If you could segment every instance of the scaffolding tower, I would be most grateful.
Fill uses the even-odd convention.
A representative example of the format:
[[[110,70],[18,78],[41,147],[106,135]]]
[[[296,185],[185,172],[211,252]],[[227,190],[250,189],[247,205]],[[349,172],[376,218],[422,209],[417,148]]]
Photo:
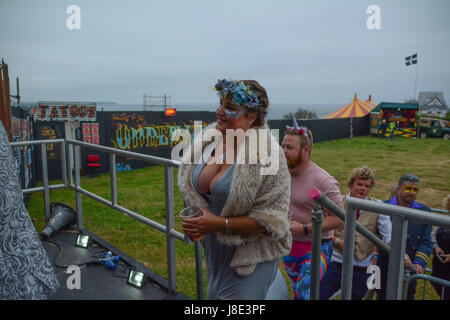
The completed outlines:
[[[144,94],[143,97],[143,107],[144,111],[161,111],[159,110],[165,111],[171,104],[171,96],[166,94],[164,94],[160,96],[155,96]]]

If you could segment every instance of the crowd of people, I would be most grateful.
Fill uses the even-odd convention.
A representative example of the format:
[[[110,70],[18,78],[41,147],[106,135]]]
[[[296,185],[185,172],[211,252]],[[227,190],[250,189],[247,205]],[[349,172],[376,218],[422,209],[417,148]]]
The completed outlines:
[[[348,194],[341,195],[338,180],[311,160],[314,142],[311,130],[298,125],[294,118],[292,127],[287,127],[280,145],[264,122],[269,104],[266,90],[255,80],[219,80],[215,87],[220,99],[220,105],[216,112],[217,120],[196,136],[183,156],[178,174],[178,185],[186,205],[199,207],[202,215],[182,220],[183,231],[192,239],[201,239],[205,254],[207,277],[207,299],[287,299],[310,300],[312,231],[311,212],[317,204],[309,195],[310,189],[317,188],[339,207],[345,209],[347,195],[371,201],[382,202],[371,197],[370,193],[376,182],[373,171],[367,165],[356,168],[348,175]],[[59,285],[21,199],[10,195],[21,194],[6,133],[0,122],[0,184],[5,187],[0,190],[0,199],[8,199],[0,212],[0,252],[18,263],[0,265],[0,297],[10,299],[44,299],[53,293]],[[433,252],[432,275],[450,281],[450,230],[409,221],[404,259],[406,267],[412,265],[418,274],[423,274]],[[327,300],[340,289],[344,242],[344,222],[323,207],[323,216],[320,253],[320,299]],[[355,233],[352,299],[359,300],[367,294],[368,267],[375,264],[381,269],[381,284],[377,291],[377,300],[386,298],[388,256],[362,235]],[[411,173],[401,176],[386,203],[431,212],[427,206],[416,201],[420,186],[420,179]],[[358,222],[390,246],[392,224],[389,216],[358,210],[356,214]],[[446,300],[450,300],[450,289],[433,282],[434,289]],[[414,299],[417,283],[410,281],[406,298]],[[281,273],[280,266],[286,271],[292,291],[290,296],[287,283]],[[203,138],[212,129],[218,138],[213,141]],[[12,245],[18,238],[27,240],[19,247]],[[450,211],[450,194],[445,200],[444,207]],[[23,266],[20,273],[10,272],[19,266]],[[255,129],[259,130],[259,134],[246,134]],[[274,172],[264,170],[268,167],[278,169]]]
[[[393,141],[395,133],[395,131],[398,126],[398,121],[397,123],[393,120],[391,120],[388,124],[386,118],[383,118],[380,125],[379,132],[379,137],[386,139],[386,132],[388,132],[390,141]]]
[[[200,144],[201,148],[185,154],[179,171],[178,184],[186,205],[200,207],[203,214],[197,217],[183,220],[183,230],[190,238],[201,238],[205,253],[207,272],[207,299],[282,299],[290,295],[278,268],[281,260],[290,281],[293,299],[310,300],[311,270],[311,236],[312,232],[311,211],[317,203],[307,195],[312,188],[317,188],[339,207],[344,209],[346,195],[342,196],[336,179],[311,160],[313,145],[313,134],[308,128],[299,126],[294,118],[292,128],[287,126],[281,146],[271,147],[279,162],[276,174],[260,175],[260,169],[268,164],[259,158],[261,143],[250,143],[246,134],[242,140],[227,133],[255,129],[269,131],[264,121],[269,103],[266,90],[255,80],[219,80],[215,87],[220,99],[220,105],[216,112],[218,121],[205,128],[219,131],[220,139],[205,142],[202,136],[195,137],[191,145]],[[447,280],[450,275],[450,231],[444,228],[435,228],[432,234],[432,226],[410,222],[408,226],[404,261],[406,266],[413,265],[417,273],[424,273],[432,252],[440,259],[433,259],[433,274]],[[320,299],[328,299],[340,288],[344,225],[343,221],[324,208],[320,264]],[[381,269],[381,288],[377,290],[377,299],[385,299],[388,257],[371,242],[360,234],[356,232],[353,276],[352,299],[362,299],[367,293],[367,267],[376,263]],[[399,180],[390,198],[385,203],[421,210],[432,211],[427,206],[415,201],[421,184],[419,178],[412,174],[404,174]],[[366,166],[353,169],[349,176],[348,186],[350,196],[380,202],[368,195],[375,184],[375,178],[372,170]],[[356,220],[388,245],[391,240],[392,224],[389,216],[358,210]],[[415,281],[410,281],[407,299],[414,299],[416,287]],[[235,163],[239,155],[248,161],[253,153],[259,156],[256,162]],[[444,289],[444,298],[449,299],[450,288],[445,289],[434,284],[439,296]],[[450,210],[448,196],[445,209]],[[192,159],[201,159],[200,163],[193,163]]]

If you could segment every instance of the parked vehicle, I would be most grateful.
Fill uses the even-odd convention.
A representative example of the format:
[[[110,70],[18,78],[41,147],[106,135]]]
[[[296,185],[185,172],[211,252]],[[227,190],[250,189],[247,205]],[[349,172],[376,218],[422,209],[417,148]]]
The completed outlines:
[[[419,132],[419,138],[434,137],[442,137],[446,140],[450,140],[450,122],[449,120],[434,118],[420,118],[418,122]]]

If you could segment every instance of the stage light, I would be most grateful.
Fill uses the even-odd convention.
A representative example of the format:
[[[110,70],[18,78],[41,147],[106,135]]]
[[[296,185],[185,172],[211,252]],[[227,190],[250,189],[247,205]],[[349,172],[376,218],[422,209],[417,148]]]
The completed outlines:
[[[176,109],[174,108],[169,108],[165,110],[165,116],[175,116],[176,114]]]
[[[141,272],[134,270],[130,270],[127,283],[132,286],[136,287],[137,288],[142,288],[144,284],[145,280],[145,274]]]
[[[89,243],[89,236],[81,234],[80,233],[77,237],[76,244],[74,244],[78,247],[87,248]]]

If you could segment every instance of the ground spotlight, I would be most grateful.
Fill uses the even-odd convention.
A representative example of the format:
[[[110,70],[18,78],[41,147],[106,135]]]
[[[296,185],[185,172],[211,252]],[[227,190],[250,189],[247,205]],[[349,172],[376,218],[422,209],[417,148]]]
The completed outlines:
[[[77,237],[76,244],[74,244],[78,247],[87,248],[89,243],[89,236],[81,234],[80,233]]]
[[[130,270],[127,283],[132,286],[136,287],[137,288],[142,288],[144,284],[145,280],[145,274],[141,272],[134,270]]]

